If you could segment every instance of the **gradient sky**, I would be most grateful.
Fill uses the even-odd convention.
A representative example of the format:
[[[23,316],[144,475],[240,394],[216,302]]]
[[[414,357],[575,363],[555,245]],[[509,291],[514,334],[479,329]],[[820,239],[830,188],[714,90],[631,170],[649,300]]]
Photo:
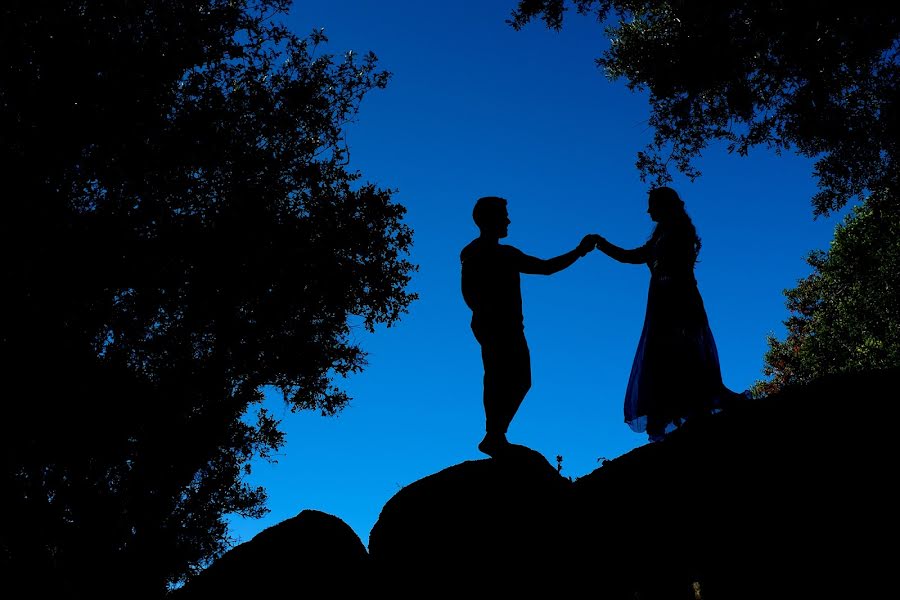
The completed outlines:
[[[365,545],[384,504],[402,487],[457,463],[486,458],[475,449],[484,432],[480,350],[469,329],[470,314],[460,295],[459,250],[478,234],[470,212],[477,197],[496,194],[508,199],[511,224],[506,242],[543,259],[572,250],[585,233],[600,233],[621,247],[641,246],[653,228],[646,211],[646,190],[633,163],[650,137],[646,96],[606,79],[593,61],[608,45],[603,28],[592,19],[572,14],[558,34],[535,22],[519,33],[505,23],[516,0],[469,0],[441,3],[406,0],[297,0],[287,23],[297,34],[323,27],[330,39],[327,53],[373,51],[393,76],[387,89],[373,92],[363,103],[358,122],[347,129],[352,165],[366,180],[397,191],[393,199],[407,207],[406,223],[415,231],[411,260],[420,266],[410,286],[420,297],[400,323],[370,335],[360,328],[356,338],[370,355],[368,369],[342,382],[354,400],[337,418],[288,411],[274,393],[265,402],[280,418],[288,439],[275,464],[256,463],[248,482],[268,488],[270,513],[262,519],[231,518],[231,534],[239,543],[307,508],[336,515],[352,527]],[[810,272],[803,259],[810,250],[827,247],[840,215],[814,220],[809,200],[815,191],[809,160],[759,149],[743,159],[712,146],[697,163],[704,175],[692,183],[677,177],[673,185],[679,191],[704,243],[695,272],[719,351],[724,382],[738,392],[760,379],[768,332],[783,337],[784,291]],[[509,441],[538,450],[553,464],[562,455],[562,474],[575,479],[597,469],[600,457],[615,458],[646,442],[646,435],[633,433],[623,422],[623,397],[644,314],[649,272],[645,266],[619,264],[595,251],[556,276],[523,276],[525,330],[532,355],[533,386],[509,429]]]

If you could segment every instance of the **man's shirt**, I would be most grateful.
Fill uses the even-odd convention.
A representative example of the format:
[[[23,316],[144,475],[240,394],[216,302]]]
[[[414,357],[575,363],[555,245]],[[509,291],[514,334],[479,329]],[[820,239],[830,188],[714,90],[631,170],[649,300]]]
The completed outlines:
[[[473,313],[472,328],[477,331],[521,331],[523,327],[523,316],[520,283],[520,275],[529,257],[515,247],[484,241],[480,238],[476,238],[463,249],[460,255],[462,266],[462,292],[464,300]]]

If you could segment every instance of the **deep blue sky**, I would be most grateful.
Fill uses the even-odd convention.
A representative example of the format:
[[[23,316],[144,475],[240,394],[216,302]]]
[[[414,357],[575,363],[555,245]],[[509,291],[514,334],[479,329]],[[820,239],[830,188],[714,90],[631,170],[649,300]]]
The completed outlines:
[[[231,534],[240,542],[308,507],[332,514],[347,522],[365,543],[384,503],[403,486],[462,461],[486,458],[475,449],[483,434],[480,351],[469,329],[470,314],[459,293],[459,250],[478,234],[470,215],[474,201],[485,194],[507,197],[512,224],[506,242],[545,259],[573,249],[584,234],[595,232],[626,248],[643,244],[653,227],[646,212],[646,190],[634,166],[636,154],[649,141],[647,98],[605,78],[593,61],[608,44],[601,25],[573,13],[559,34],[534,23],[518,33],[505,23],[516,0],[469,0],[441,3],[406,0],[297,1],[287,24],[298,33],[325,27],[329,53],[373,51],[393,76],[387,90],[373,92],[364,102],[358,122],[348,128],[352,167],[366,180],[397,190],[394,199],[408,208],[406,221],[415,231],[411,260],[420,266],[410,286],[420,297],[399,325],[370,335],[360,330],[357,338],[369,355],[369,368],[343,383],[355,400],[338,418],[286,411],[274,393],[267,403],[281,418],[288,439],[276,464],[256,463],[248,482],[268,488],[270,514],[261,520],[232,519]],[[810,272],[802,258],[812,249],[827,248],[838,217],[814,220],[809,200],[815,190],[810,160],[758,150],[745,159],[711,147],[698,163],[704,175],[693,184],[677,177],[675,183],[704,243],[696,273],[719,350],[725,384],[739,392],[760,378],[768,332],[783,336],[784,291]],[[509,430],[509,440],[539,450],[553,465],[561,454],[564,475],[577,478],[597,469],[599,457],[613,458],[647,442],[623,423],[622,399],[644,314],[648,277],[647,267],[619,264],[596,251],[554,277],[523,276],[525,327],[532,354],[533,386]]]

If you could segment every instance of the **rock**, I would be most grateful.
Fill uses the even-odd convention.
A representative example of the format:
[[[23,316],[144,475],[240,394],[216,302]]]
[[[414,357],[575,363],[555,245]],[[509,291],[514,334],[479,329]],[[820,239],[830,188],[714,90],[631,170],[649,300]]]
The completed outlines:
[[[570,548],[566,544],[570,536],[571,482],[560,476],[544,457],[530,449],[518,446],[504,458],[470,461],[448,468],[405,487],[387,502],[370,534],[369,551],[385,591],[407,596],[425,592],[421,586],[426,585],[432,594],[467,593],[477,598],[487,592],[498,591],[507,594],[534,591],[534,587],[559,578],[558,569]]]
[[[314,510],[304,510],[296,516],[261,532],[248,542],[236,546],[196,577],[175,596],[179,600],[208,600],[241,599],[256,600],[331,596],[341,598],[360,593],[370,586],[369,558],[365,547],[352,529],[337,517]]]

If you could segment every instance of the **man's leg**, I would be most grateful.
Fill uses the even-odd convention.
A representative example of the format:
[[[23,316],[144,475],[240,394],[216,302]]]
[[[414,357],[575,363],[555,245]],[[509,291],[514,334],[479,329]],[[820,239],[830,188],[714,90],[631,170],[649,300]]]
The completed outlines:
[[[485,424],[486,434],[477,447],[480,451],[492,457],[500,453],[508,444],[505,435],[508,424],[505,420],[502,408],[504,404],[503,398],[502,349],[492,340],[485,340],[482,344],[482,356],[484,369],[483,390],[483,401],[485,416]]]
[[[523,334],[518,334],[506,339],[485,339],[482,343],[482,355],[484,367],[484,405],[486,421],[486,436],[479,445],[480,451],[492,456],[509,446],[506,436],[508,428],[531,385],[530,354]]]
[[[530,352],[523,334],[510,339],[503,355],[504,385],[504,392],[501,396],[500,405],[500,416],[502,429],[505,434],[520,406],[531,387],[531,375]]]

